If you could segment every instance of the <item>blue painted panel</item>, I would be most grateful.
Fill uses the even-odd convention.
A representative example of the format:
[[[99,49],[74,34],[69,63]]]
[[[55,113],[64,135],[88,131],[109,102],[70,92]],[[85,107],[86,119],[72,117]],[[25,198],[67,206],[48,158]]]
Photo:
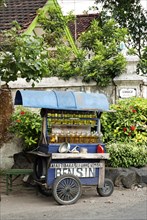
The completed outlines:
[[[45,145],[43,145],[39,147],[39,151],[46,153],[56,153],[60,152],[58,151],[60,144],[51,144],[47,146]],[[76,146],[87,148],[89,154],[90,153],[96,153],[97,149],[97,147],[98,143],[94,143],[96,144],[70,144],[71,148],[71,150]],[[104,147],[104,148],[106,152],[105,145],[106,144],[100,144]]]
[[[109,104],[107,99],[105,95],[103,94],[88,93],[82,92],[62,91],[48,91],[28,90],[19,90],[16,92],[15,101],[15,105],[22,105],[28,107],[38,108],[42,108],[62,110],[78,110],[93,111],[97,110],[102,111],[108,111],[109,109]]]
[[[79,178],[82,184],[85,185],[96,185],[98,184],[99,174],[99,168],[96,168],[96,173],[95,177],[91,177]],[[99,160],[87,159],[83,160],[77,159],[76,160],[74,159],[70,160],[68,159],[66,160],[52,160],[52,163],[60,163],[58,164],[63,163],[95,163],[99,162]],[[52,187],[52,185],[55,179],[55,168],[50,168],[48,169],[47,178],[47,185],[51,187]]]
[[[80,178],[80,181],[82,185],[90,185],[88,186],[92,185],[90,186],[94,185],[97,186],[98,185],[99,173],[99,168],[96,168],[96,177],[90,178]]]
[[[61,109],[59,108],[66,109],[76,109],[76,102],[73,92],[69,91],[71,92],[59,91],[54,91],[54,92],[56,96],[58,108]]]
[[[93,108],[97,109],[98,108],[100,110],[109,109],[109,104],[107,99],[105,95],[103,94],[87,93],[75,92],[77,93],[74,93],[76,100],[78,110],[79,109],[85,109],[86,107],[90,109],[95,109]]]
[[[49,92],[45,91],[23,90],[18,90],[16,94],[15,101],[15,105],[22,105],[26,107],[41,108],[52,108],[54,106],[57,110],[57,101],[55,93],[53,91]]]
[[[55,179],[55,169],[53,169],[49,168],[48,171],[47,178],[47,182],[46,182],[49,187],[52,187],[53,184]]]

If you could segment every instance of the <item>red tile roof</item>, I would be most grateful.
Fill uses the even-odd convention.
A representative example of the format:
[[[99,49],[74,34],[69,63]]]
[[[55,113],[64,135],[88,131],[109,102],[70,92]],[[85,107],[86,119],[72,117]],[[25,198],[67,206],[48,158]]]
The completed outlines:
[[[21,26],[24,29],[26,29],[30,24],[35,17],[36,16],[36,12],[38,9],[43,7],[47,1],[48,0],[5,0],[5,5],[1,5],[0,8],[0,31],[10,29],[12,26],[12,21],[16,20]]]
[[[100,16],[97,14],[86,14],[84,15],[77,15],[75,21],[76,22],[70,22],[69,25],[70,30],[74,39],[77,39],[83,31],[84,32],[88,29],[92,21],[93,20],[98,18]]]
[[[5,5],[1,5],[0,8],[0,31],[10,29],[12,26],[12,21],[16,20],[20,25],[23,28],[21,29],[26,29],[31,23],[35,17],[36,16],[36,12],[38,9],[43,7],[47,1],[48,0],[5,0]],[[69,27],[73,36],[74,39],[77,39],[81,33],[85,31],[90,25],[91,21],[95,18],[99,18],[97,14],[86,14],[84,15],[77,15],[76,19],[76,23],[72,22],[70,22]]]

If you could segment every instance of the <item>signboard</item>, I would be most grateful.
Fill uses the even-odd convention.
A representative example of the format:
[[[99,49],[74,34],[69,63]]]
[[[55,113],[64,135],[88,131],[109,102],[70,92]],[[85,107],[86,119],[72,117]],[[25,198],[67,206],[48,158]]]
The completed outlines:
[[[94,168],[56,168],[55,171],[55,177],[56,177],[67,174],[71,174],[78,177],[95,177],[96,175],[96,169]]]
[[[120,98],[127,98],[136,96],[136,89],[134,88],[123,88],[125,89],[121,89],[119,93],[121,94],[119,94]]]
[[[103,164],[101,163],[51,163],[50,169],[51,168],[76,168],[74,167],[81,168],[99,168],[103,166]]]
[[[96,175],[96,168],[100,168],[103,167],[103,164],[99,163],[52,163],[50,167],[51,168],[55,168],[55,177],[62,176],[60,175],[70,174],[74,175],[78,177],[95,177]]]

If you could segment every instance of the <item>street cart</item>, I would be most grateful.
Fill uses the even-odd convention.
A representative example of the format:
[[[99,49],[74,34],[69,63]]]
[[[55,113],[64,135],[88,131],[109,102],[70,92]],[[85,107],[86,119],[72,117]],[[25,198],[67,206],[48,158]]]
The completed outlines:
[[[15,99],[15,105],[22,105],[28,107],[41,108],[42,126],[40,141],[36,151],[29,152],[35,156],[34,165],[34,171],[35,181],[41,193],[47,195],[51,192],[56,202],[63,205],[67,205],[75,203],[80,197],[82,193],[82,186],[96,186],[97,193],[101,196],[110,196],[114,189],[113,182],[109,179],[105,179],[105,160],[109,159],[109,155],[106,151],[105,145],[102,141],[102,137],[100,121],[101,114],[105,111],[109,111],[109,104],[105,94],[101,94],[67,91],[45,91],[23,90],[18,90]]]

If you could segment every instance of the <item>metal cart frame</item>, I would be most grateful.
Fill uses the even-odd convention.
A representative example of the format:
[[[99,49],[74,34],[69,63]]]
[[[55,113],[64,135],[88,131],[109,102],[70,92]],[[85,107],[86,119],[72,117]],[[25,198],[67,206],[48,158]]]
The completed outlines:
[[[82,185],[92,185],[96,186],[97,193],[101,196],[110,196],[114,189],[112,181],[108,179],[105,179],[105,160],[109,159],[109,155],[106,151],[105,145],[102,141],[100,136],[101,132],[100,118],[103,111],[109,111],[109,104],[105,95],[101,94],[90,94],[82,92],[62,91],[39,91],[21,90],[16,92],[15,103],[17,105],[22,105],[28,107],[34,107],[41,108],[42,124],[41,140],[38,147],[37,151],[29,152],[35,156],[34,167],[34,171],[35,181],[39,190],[43,194],[48,195],[52,192],[54,198],[59,204],[66,205],[75,203],[80,197],[82,193]],[[73,127],[77,129],[84,128],[89,130],[92,126],[87,125],[88,119],[93,124],[94,121],[95,132],[99,134],[93,143],[90,142],[90,137],[88,137],[88,143],[85,143],[81,136],[76,135],[80,143],[70,143],[70,137]],[[58,125],[54,128],[60,128],[61,131],[65,126],[68,131],[68,136],[63,143],[58,142],[59,136],[55,137],[53,142],[51,138],[52,132],[49,127],[49,121],[51,124],[51,120],[55,120]],[[68,124],[70,119],[77,124]],[[61,144],[64,144],[64,152],[61,151]],[[49,113],[54,113],[53,117],[49,116]],[[76,122],[80,120],[82,125],[80,125]],[[60,120],[62,120],[63,124],[59,124]],[[83,152],[79,149],[87,149]],[[88,114],[95,114],[94,117],[90,115]],[[69,147],[66,150],[65,146]],[[65,118],[66,123],[63,122]],[[98,151],[100,147],[102,150]],[[64,114],[65,112],[65,117],[63,118]],[[52,129],[53,130],[53,124]]]

